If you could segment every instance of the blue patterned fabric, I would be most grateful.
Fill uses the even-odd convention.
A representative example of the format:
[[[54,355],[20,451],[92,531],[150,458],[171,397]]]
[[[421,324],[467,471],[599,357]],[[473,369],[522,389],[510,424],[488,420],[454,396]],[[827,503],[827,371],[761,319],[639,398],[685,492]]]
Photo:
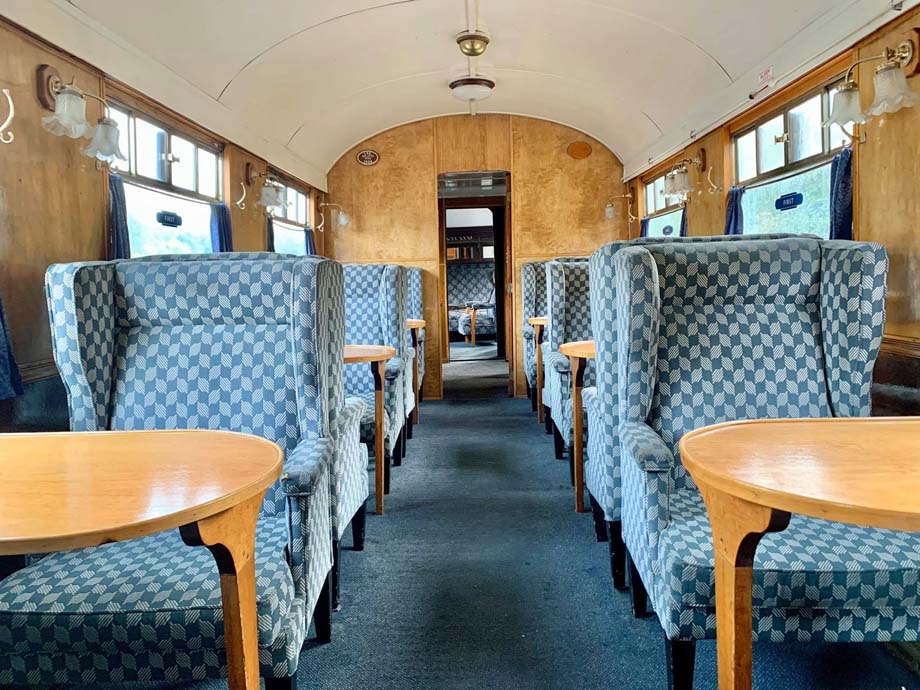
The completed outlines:
[[[571,442],[572,426],[564,421],[564,405],[571,396],[571,381],[568,359],[558,352],[563,343],[592,339],[589,281],[589,263],[584,260],[555,261],[546,262],[545,269],[547,292],[547,311],[548,323],[545,329],[543,357],[544,361],[544,405],[548,406],[554,423],[567,443]],[[595,379],[595,366],[593,360],[586,362],[584,386],[593,386]]]
[[[656,244],[624,248],[613,256],[618,338],[620,440],[623,454],[623,535],[666,634],[674,640],[715,637],[712,545],[705,508],[677,453],[680,437],[693,428],[734,419],[832,416],[839,408],[847,414],[868,414],[870,390],[865,384],[877,355],[883,322],[887,255],[878,245],[789,238],[779,241]],[[796,516],[787,530],[763,538],[754,563],[754,628],[757,639],[777,641],[916,640],[920,629],[920,536],[834,524]],[[841,369],[845,357],[856,362],[851,368]],[[852,379],[842,390],[837,382]]]
[[[494,262],[490,261],[482,262],[447,262],[447,295],[448,305],[452,308],[466,307],[468,302],[492,303],[494,296]]]
[[[331,487],[335,435],[350,426],[353,435],[363,409],[346,409],[343,392],[341,352],[344,342],[343,276],[339,264],[322,259],[248,258],[224,255],[203,260],[147,260],[58,265],[48,268],[46,283],[55,359],[67,389],[73,430],[209,428],[251,433],[273,440],[286,449],[285,478],[267,491],[260,520],[270,536],[260,536],[261,577],[259,629],[262,673],[268,676],[292,676],[321,587],[331,567],[331,541],[335,515]],[[0,682],[44,684],[150,679],[189,680],[226,673],[221,627],[207,622],[220,620],[217,569],[206,550],[173,547],[174,534],[162,534],[144,540],[43,557],[0,585]],[[87,563],[78,582],[54,576],[55,568],[74,573],[74,559]],[[55,635],[61,612],[78,605],[82,612],[67,619],[68,635]],[[142,558],[149,551],[158,554],[157,569]],[[144,601],[154,583],[160,589],[144,609]],[[45,604],[27,609],[37,592]],[[126,562],[135,560],[142,565],[125,573]],[[340,487],[339,498],[355,493]],[[182,572],[181,578],[156,574]]]
[[[407,311],[409,319],[415,319],[424,320],[423,297],[423,271],[419,268],[407,268],[408,280],[408,290]],[[418,331],[419,351],[418,355],[419,363],[419,387],[421,388],[425,372],[425,353],[424,348],[426,329],[422,328]],[[411,346],[411,333],[408,342]]]
[[[521,284],[522,298],[522,324],[524,343],[524,362],[526,379],[531,388],[536,387],[537,381],[536,346],[533,327],[527,322],[530,318],[546,315],[546,281],[545,262],[523,263]]]
[[[408,279],[406,269],[402,266],[378,264],[349,264],[344,267],[345,282],[346,342],[350,344],[369,344],[390,346],[397,350],[397,359],[390,360],[387,365],[388,373],[385,385],[385,405],[387,413],[387,424],[385,428],[385,452],[391,454],[406,419],[406,370],[403,363],[411,361],[406,331]],[[368,363],[345,365],[345,391],[348,396],[363,397],[374,392],[373,377]],[[374,448],[374,425],[362,423],[361,441]]]
[[[493,308],[476,309],[476,325],[475,327],[477,338],[481,336],[490,336],[494,337],[497,334],[496,321]],[[457,331],[464,336],[468,336],[472,334],[472,320],[473,314],[471,312],[460,315],[458,322]]]

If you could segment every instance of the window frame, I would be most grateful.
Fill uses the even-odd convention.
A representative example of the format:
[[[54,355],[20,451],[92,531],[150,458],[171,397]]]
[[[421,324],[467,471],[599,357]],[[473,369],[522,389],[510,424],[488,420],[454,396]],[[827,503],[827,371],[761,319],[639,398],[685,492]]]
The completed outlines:
[[[153,115],[130,106],[116,99],[110,99],[109,105],[111,109],[127,114],[129,127],[127,132],[129,150],[125,152],[128,159],[128,171],[119,170],[113,166],[113,172],[121,176],[128,182],[162,192],[209,203],[219,203],[224,200],[223,185],[224,145],[204,141],[193,133],[167,123]],[[160,180],[137,173],[137,139],[136,126],[138,118],[166,132],[165,157],[166,180]],[[189,142],[195,146],[193,177],[195,181],[195,191],[172,184],[173,175],[171,157],[174,136]],[[216,157],[215,184],[216,196],[209,196],[199,192],[199,148]]]
[[[313,209],[314,201],[311,188],[307,187],[302,187],[289,181],[273,172],[269,172],[268,179],[272,180],[275,184],[283,189],[283,197],[282,206],[278,207],[272,207],[272,217],[273,221],[279,221],[289,225],[300,227],[301,229],[313,231],[312,220],[311,213]],[[302,194],[305,200],[306,209],[305,212],[305,222],[301,223],[296,218],[292,219],[287,216],[281,214],[289,208],[288,197],[289,192]]]
[[[841,74],[806,92],[763,115],[748,125],[731,134],[731,150],[733,179],[736,185],[742,185],[747,189],[762,186],[806,172],[830,162],[846,145],[832,147],[832,128],[821,125],[822,143],[822,151],[792,163],[788,162],[790,158],[790,142],[788,137],[790,129],[790,112],[820,94],[821,98],[821,122],[825,121],[829,115],[832,104],[830,95],[832,90],[842,82],[844,78]],[[783,129],[786,139],[783,143],[784,165],[763,173],[759,172],[761,163],[758,128],[780,115],[783,119]],[[740,179],[740,159],[738,153],[738,141],[753,132],[755,137],[754,151],[757,174],[744,180]]]
[[[654,194],[654,189],[655,183],[662,179],[662,186],[664,183],[664,178],[673,170],[673,166],[660,175],[656,176],[649,181],[641,180],[644,197],[644,206],[643,211],[647,211],[642,217],[643,220],[656,218],[683,208],[686,204],[686,200],[680,201],[676,203],[668,203],[668,197],[663,195],[665,200],[665,205],[652,213],[647,213],[649,188],[652,187],[652,194]]]

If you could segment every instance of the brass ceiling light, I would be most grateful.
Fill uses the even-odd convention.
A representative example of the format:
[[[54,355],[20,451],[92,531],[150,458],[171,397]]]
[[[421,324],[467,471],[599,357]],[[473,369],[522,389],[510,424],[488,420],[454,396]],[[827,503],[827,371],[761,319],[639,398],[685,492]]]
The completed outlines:
[[[484,32],[467,30],[457,35],[456,42],[462,54],[468,57],[479,57],[484,54],[489,44],[490,40],[489,36]]]

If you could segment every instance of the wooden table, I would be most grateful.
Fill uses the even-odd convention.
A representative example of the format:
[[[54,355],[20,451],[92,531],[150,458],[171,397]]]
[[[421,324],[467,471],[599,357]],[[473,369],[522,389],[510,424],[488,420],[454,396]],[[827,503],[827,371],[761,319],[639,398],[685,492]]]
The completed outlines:
[[[548,324],[548,317],[544,316],[537,316],[528,319],[528,324],[534,328],[534,337],[537,375],[536,394],[538,417],[538,422],[544,424],[544,410],[542,400],[543,381],[544,377],[542,358],[542,350],[541,346],[542,342],[544,329]]]
[[[259,686],[258,640],[254,557],[256,525],[265,490],[280,477],[285,454],[276,444],[254,436],[220,431],[127,431],[123,432],[12,434],[0,435],[0,465],[4,476],[0,486],[0,555],[39,553],[80,548],[141,537],[178,527],[185,544],[206,547],[213,553],[220,574],[229,690],[257,690]]]
[[[370,363],[375,389],[375,411],[375,514],[384,515],[384,501],[385,487],[384,480],[385,464],[384,423],[384,386],[386,362],[397,355],[395,348],[387,346],[375,345],[350,345],[346,344],[344,348],[344,364]]]
[[[886,418],[774,420],[735,422],[708,427],[686,434],[680,441],[681,460],[700,489],[708,510],[714,538],[719,690],[751,690],[752,616],[752,581],[754,553],[762,534],[785,530],[792,513],[874,527],[920,532],[920,475],[917,471],[917,459],[920,455],[920,418],[916,417]]]
[[[577,512],[584,512],[583,429],[582,390],[587,359],[594,359],[596,355],[595,344],[593,340],[564,343],[560,347],[560,352],[569,358],[572,377],[573,433],[573,445],[572,456],[575,491],[575,508]]]
[[[422,319],[407,319],[407,326],[411,333],[412,342],[415,353],[413,375],[413,386],[415,405],[413,414],[415,423],[419,422],[419,364],[419,331],[426,326],[426,321]]]

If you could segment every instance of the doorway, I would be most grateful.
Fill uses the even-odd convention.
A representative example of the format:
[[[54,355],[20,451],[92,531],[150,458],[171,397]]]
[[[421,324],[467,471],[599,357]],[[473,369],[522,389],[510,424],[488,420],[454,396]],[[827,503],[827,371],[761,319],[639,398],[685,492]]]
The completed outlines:
[[[510,392],[509,362],[513,343],[510,333],[511,300],[507,285],[510,272],[510,242],[509,223],[510,175],[503,171],[470,173],[447,173],[438,176],[439,229],[441,242],[442,361],[445,398],[466,399],[509,396]]]

